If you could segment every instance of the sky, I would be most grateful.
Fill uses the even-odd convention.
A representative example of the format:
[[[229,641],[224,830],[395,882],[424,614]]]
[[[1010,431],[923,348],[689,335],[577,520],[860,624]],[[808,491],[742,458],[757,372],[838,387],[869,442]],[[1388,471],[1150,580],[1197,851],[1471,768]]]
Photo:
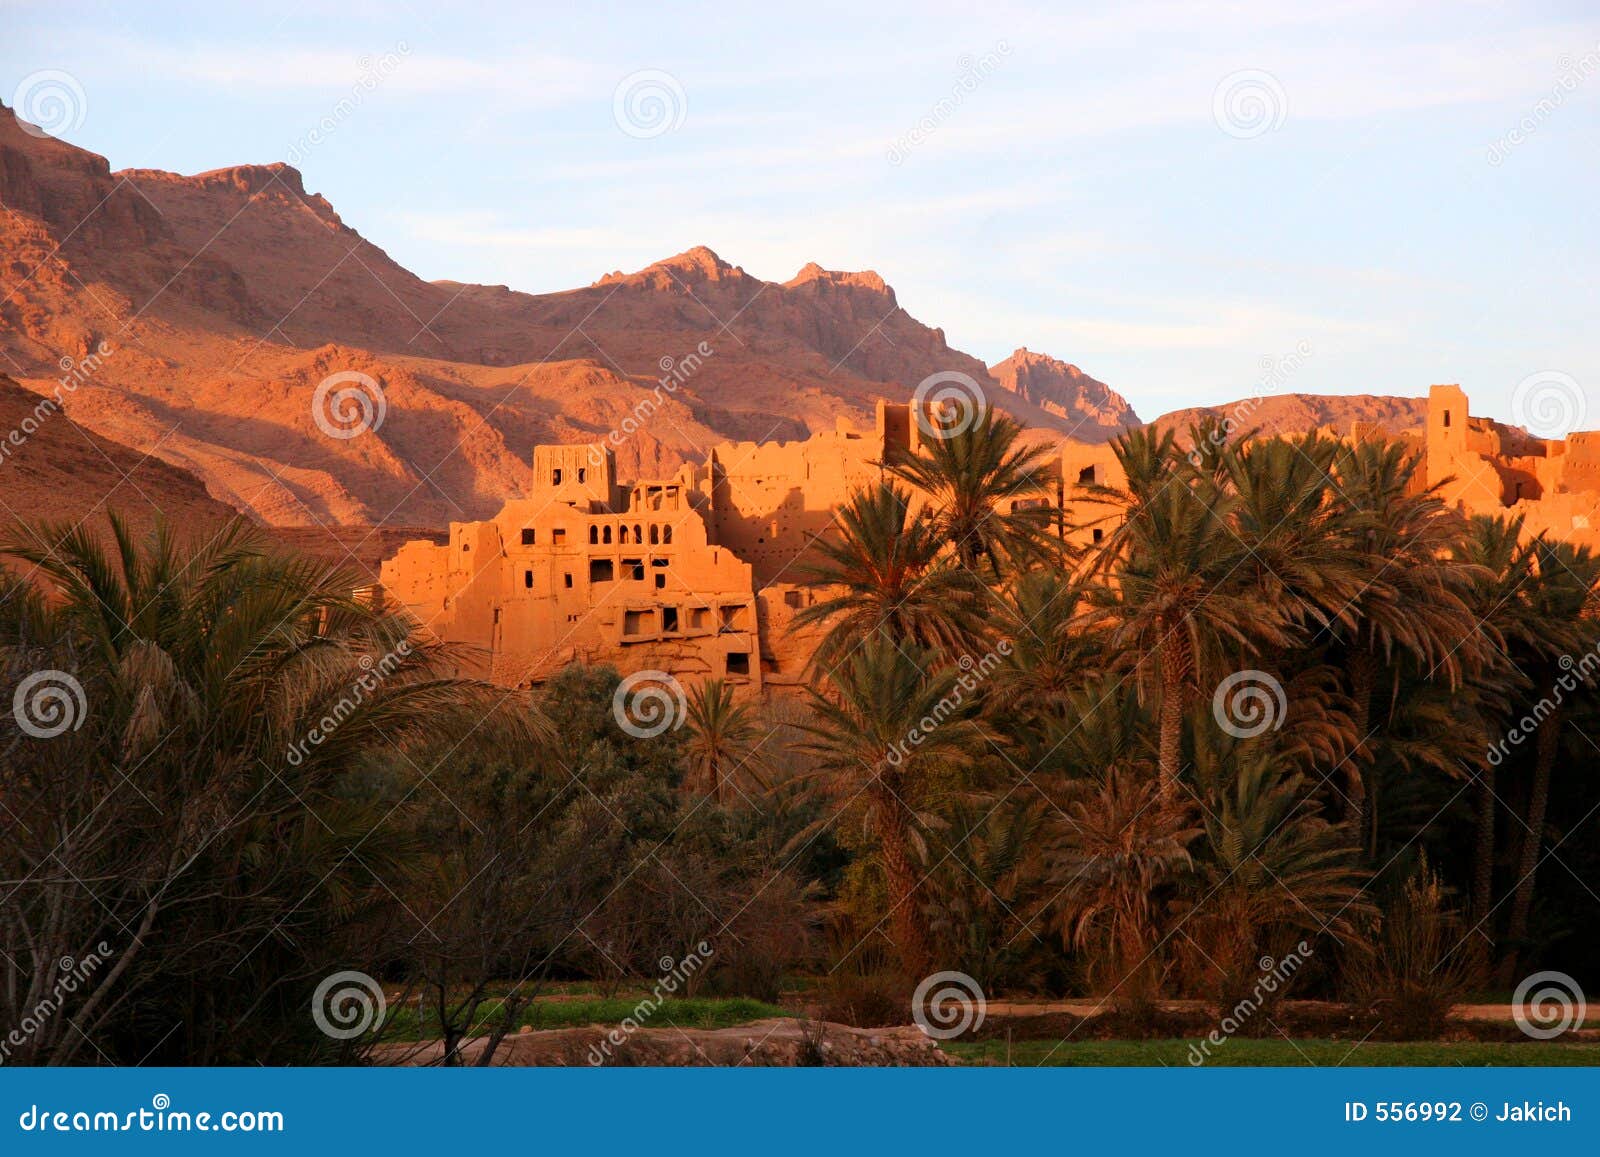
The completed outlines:
[[[1600,427],[1600,343],[1594,340],[1600,253],[1600,4],[1469,3],[831,4],[318,4],[0,3],[0,99],[20,109],[57,92],[60,135],[123,166],[193,171],[288,159],[352,226],[420,276],[551,292],[704,244],[756,277],[786,281],[805,264],[879,271],[914,318],[943,328],[951,345],[994,363],[1022,345],[1069,360],[1124,394],[1143,416],[1265,392],[1424,394],[1430,382],[1460,382],[1479,413],[1516,421],[1551,380],[1569,396],[1565,421]]]

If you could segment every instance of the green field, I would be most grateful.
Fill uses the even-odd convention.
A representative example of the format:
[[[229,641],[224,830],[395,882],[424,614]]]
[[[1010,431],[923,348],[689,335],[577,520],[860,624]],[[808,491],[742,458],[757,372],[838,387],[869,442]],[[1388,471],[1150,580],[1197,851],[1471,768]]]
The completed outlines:
[[[1271,1039],[1235,1038],[1212,1048],[1206,1066],[1600,1066],[1600,1043],[1494,1042],[1397,1042],[1320,1039]],[[943,1043],[943,1051],[966,1064],[992,1066],[1190,1066],[1192,1038],[1150,1040],[1018,1040],[1008,1045],[1004,1039]],[[525,1024],[536,1030],[618,1025],[635,1014],[645,994],[640,991],[608,998],[595,994],[591,985],[569,985],[550,991],[521,1011],[513,1032]],[[643,1027],[699,1029],[728,1028],[768,1018],[794,1016],[796,1011],[746,998],[696,997],[667,999],[640,1019]],[[417,1005],[412,1001],[390,1009],[386,1039],[401,1041],[439,1038],[436,1016],[428,1009],[419,1031]],[[480,1010],[476,1032],[486,1031],[498,1015],[499,1001],[490,1001]]]
[[[669,998],[641,1019],[644,1027],[725,1028],[773,1017],[793,1016],[793,1011],[746,998]],[[537,1031],[590,1025],[615,1026],[637,1012],[642,996],[535,1001],[521,1012],[515,1030],[525,1024]],[[436,1039],[441,1035],[432,1009],[425,1014],[420,1031],[414,1002],[391,1010],[387,1023],[386,1038],[394,1040]],[[483,1029],[497,1020],[500,1008],[499,1001],[486,1002],[478,1012],[478,1029]]]
[[[1299,1040],[1233,1039],[1213,1050],[1207,1066],[1571,1066],[1600,1065],[1600,1044],[1512,1043],[1366,1042],[1315,1039]],[[1189,1066],[1192,1040],[1019,1041],[1010,1045],[1010,1064],[1017,1066]],[[945,1051],[969,1064],[1006,1065],[1008,1052],[1005,1040],[944,1043]]]

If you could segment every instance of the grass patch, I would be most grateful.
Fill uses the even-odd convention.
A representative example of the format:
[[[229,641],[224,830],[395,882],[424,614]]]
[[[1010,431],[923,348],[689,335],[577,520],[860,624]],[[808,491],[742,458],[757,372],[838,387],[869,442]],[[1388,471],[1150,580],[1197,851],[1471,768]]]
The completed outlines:
[[[792,1016],[794,1011],[746,998],[668,998],[642,1020],[645,1027],[672,1027],[707,1029],[731,1027],[767,1018]],[[537,1000],[522,1011],[516,1027],[527,1024],[536,1031],[592,1025],[611,1027],[636,1014],[642,997],[591,998],[581,999]],[[392,1040],[438,1039],[441,1034],[430,1009],[419,1025],[415,1003],[392,1010],[385,1035]],[[499,1019],[500,1003],[492,1000],[481,1007],[473,1035]]]
[[[1357,1042],[1319,1039],[1298,1040],[1234,1038],[1212,1052],[1208,1066],[1346,1066],[1600,1066],[1600,1044],[1461,1042]],[[1015,1066],[1189,1066],[1191,1040],[1017,1041],[1010,1046],[1010,1063]],[[1008,1047],[1003,1039],[977,1042],[946,1042],[942,1047],[951,1055],[969,1064],[1005,1065]]]

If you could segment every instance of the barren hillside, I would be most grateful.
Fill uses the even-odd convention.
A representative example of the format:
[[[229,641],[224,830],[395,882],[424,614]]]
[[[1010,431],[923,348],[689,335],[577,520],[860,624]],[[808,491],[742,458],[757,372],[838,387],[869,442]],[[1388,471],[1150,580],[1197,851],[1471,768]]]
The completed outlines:
[[[787,282],[762,281],[703,247],[569,291],[533,295],[493,286],[421,281],[352,228],[286,164],[246,165],[187,177],[155,170],[111,171],[104,157],[20,129],[12,113],[0,106],[0,366],[31,391],[50,394],[66,368],[93,364],[65,399],[72,422],[133,455],[200,481],[210,496],[278,528],[440,527],[451,520],[486,518],[522,492],[534,443],[610,439],[625,478],[664,474],[721,440],[800,439],[843,418],[867,423],[877,399],[904,401],[928,374],[959,371],[1042,437],[1102,442],[1141,420],[1122,396],[1075,365],[1022,348],[992,367],[948,345],[944,333],[909,316],[879,274],[836,272],[809,263]],[[1402,430],[1420,425],[1426,403],[1416,398],[1285,395],[1163,415],[1181,426],[1210,411],[1267,433],[1367,421]],[[58,504],[63,515],[84,505],[72,496],[117,480],[82,467]],[[383,540],[356,533],[364,561]]]
[[[838,273],[809,264],[786,283],[763,281],[700,247],[633,273],[607,273],[585,288],[536,296],[499,287],[423,282],[357,233],[287,165],[248,165],[191,176],[148,170],[113,171],[98,155],[21,131],[9,109],[0,113],[0,245],[7,288],[0,305],[0,363],[31,390],[50,390],[62,358],[112,350],[67,401],[78,424],[195,473],[215,496],[278,526],[336,523],[426,524],[486,516],[520,491],[530,448],[535,442],[596,439],[626,428],[615,447],[625,476],[665,473],[720,439],[796,439],[845,417],[863,423],[880,397],[903,401],[928,374],[952,370],[973,376],[993,399],[1029,424],[1061,434],[1118,419],[1098,394],[1087,423],[1070,395],[1016,392],[899,307],[893,289],[875,273]],[[329,437],[317,422],[316,389],[332,374],[361,384],[383,416],[356,437]]]
[[[1180,433],[1206,415],[1232,421],[1241,432],[1254,431],[1264,435],[1301,432],[1327,426],[1339,433],[1346,433],[1355,422],[1380,426],[1394,433],[1423,429],[1426,423],[1427,398],[1373,395],[1330,395],[1284,394],[1247,398],[1224,405],[1177,410],[1153,419],[1151,425],[1173,425]]]

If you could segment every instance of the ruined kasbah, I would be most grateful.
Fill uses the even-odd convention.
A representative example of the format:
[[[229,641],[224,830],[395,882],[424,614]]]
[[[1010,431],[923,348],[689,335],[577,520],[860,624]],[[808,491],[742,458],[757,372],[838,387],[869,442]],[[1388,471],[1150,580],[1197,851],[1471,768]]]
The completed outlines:
[[[816,538],[832,530],[834,510],[856,490],[884,478],[883,463],[902,453],[915,453],[929,433],[907,405],[879,402],[871,431],[840,426],[797,443],[721,443],[668,479],[623,484],[617,479],[613,453],[605,444],[535,446],[529,497],[511,501],[490,521],[451,524],[448,543],[408,542],[380,570],[382,596],[405,606],[440,639],[459,646],[468,670],[508,686],[532,686],[572,662],[611,664],[622,672],[663,671],[688,684],[719,676],[748,694],[803,687],[819,630],[796,626],[795,614],[826,594],[806,581],[805,555]],[[1457,385],[1432,386],[1425,431],[1392,431],[1425,455],[1424,480],[1463,513],[1523,516],[1525,531],[1600,549],[1600,535],[1590,523],[1600,502],[1600,433],[1575,433],[1563,440],[1538,439],[1517,428],[1468,415],[1468,398]],[[1110,446],[1065,441],[1051,458],[1040,499],[1057,510],[1056,533],[1086,546],[1102,538],[1109,509],[1085,500],[1077,486],[1123,482]],[[1226,425],[1249,429],[1248,399],[1225,417]],[[1381,432],[1358,428],[1327,433],[1354,438]]]

